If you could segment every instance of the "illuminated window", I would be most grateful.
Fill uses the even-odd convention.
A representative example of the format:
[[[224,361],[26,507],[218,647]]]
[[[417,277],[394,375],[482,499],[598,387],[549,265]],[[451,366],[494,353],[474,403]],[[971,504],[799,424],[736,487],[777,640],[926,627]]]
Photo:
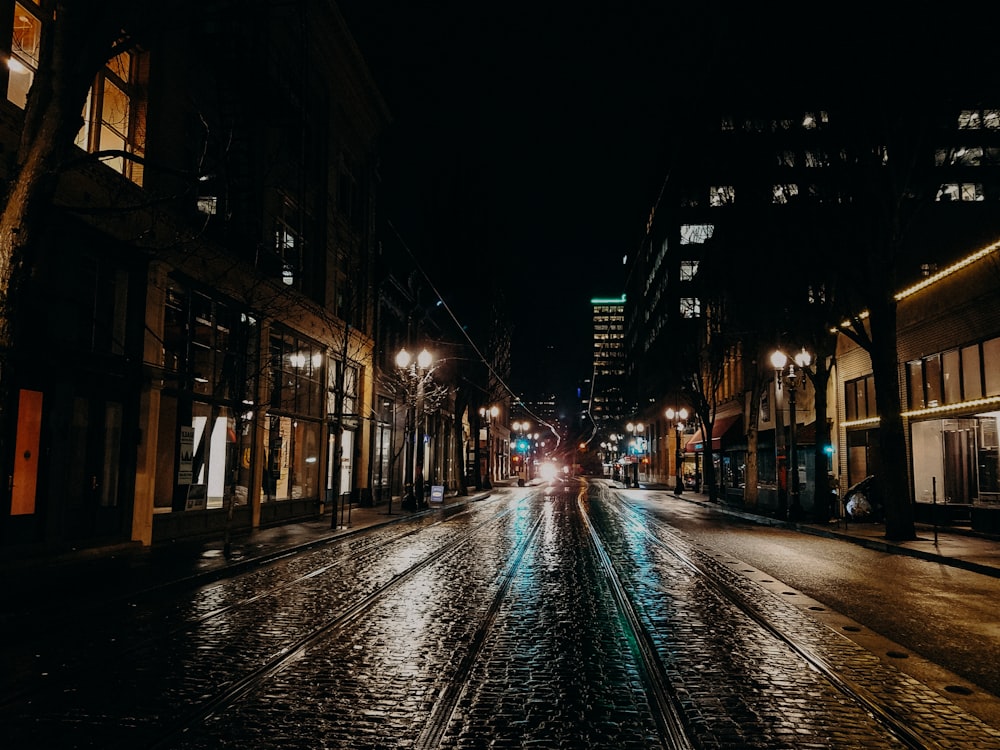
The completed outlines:
[[[981,126],[981,116],[979,110],[964,110],[959,114],[958,123],[959,129],[979,129]]]
[[[109,152],[101,161],[137,184],[142,185],[143,165],[126,155],[143,156],[145,147],[145,100],[139,95],[138,72],[145,56],[133,50],[123,52],[108,62],[98,76],[88,95],[83,114],[84,124],[76,138],[76,145],[90,153]]]
[[[819,113],[808,112],[803,115],[802,126],[805,129],[815,129],[829,122],[829,118],[828,113],[824,111],[817,112]]]
[[[8,84],[7,99],[22,109],[26,106],[26,98],[38,65],[41,28],[41,21],[21,3],[15,3],[11,42],[11,53],[7,62],[8,68]]]
[[[951,183],[941,185],[936,196],[936,201],[942,202],[953,201],[973,202],[984,201],[984,196],[982,184],[974,183]]]
[[[783,185],[774,185],[772,193],[772,202],[776,204],[786,204],[799,193],[797,184],[785,184]]]
[[[685,318],[696,318],[700,317],[700,299],[692,297],[684,297],[679,300],[679,308],[681,316]]]
[[[734,186],[713,186],[709,188],[709,206],[717,207],[734,204]]]
[[[829,166],[830,162],[829,156],[825,152],[819,151],[811,150],[805,152],[804,157],[805,167],[814,168]]]
[[[331,360],[329,371],[329,378],[327,402],[327,409],[329,414],[336,413],[337,382],[343,369],[344,386],[342,414],[346,416],[357,416],[358,412],[357,398],[358,394],[359,367],[348,364],[345,369],[343,363],[337,360]]]
[[[275,243],[274,250],[280,262],[280,275],[282,283],[289,286],[299,286],[301,271],[301,250],[302,240],[300,226],[301,218],[295,204],[287,197],[282,200],[279,212],[275,219]]]
[[[680,241],[682,245],[687,244],[702,244],[711,238],[714,232],[714,225],[710,224],[685,224],[680,226]]]
[[[679,281],[690,281],[694,279],[698,270],[699,260],[683,260],[680,262],[679,275]]]
[[[874,418],[878,416],[874,390],[874,379],[871,375],[845,382],[845,417],[849,421]]]

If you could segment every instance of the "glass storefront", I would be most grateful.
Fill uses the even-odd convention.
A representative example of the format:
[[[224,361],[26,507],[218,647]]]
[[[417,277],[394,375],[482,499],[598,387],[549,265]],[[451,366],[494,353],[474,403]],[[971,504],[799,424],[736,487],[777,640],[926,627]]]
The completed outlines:
[[[1000,463],[997,422],[1000,412],[994,411],[958,417],[917,421],[911,424],[914,492],[916,501],[925,503],[1000,504]]]
[[[326,404],[323,374],[324,354],[319,344],[301,338],[289,330],[276,327],[272,331],[269,344],[269,410],[266,419],[264,450],[266,461],[260,495],[263,502],[320,498],[321,433]]]
[[[154,501],[156,513],[223,508],[231,496],[238,505],[248,502],[252,456],[254,365],[257,359],[258,339],[256,320],[228,303],[191,289],[172,279],[166,292],[163,343],[163,387],[160,397]]]
[[[319,479],[319,454],[320,424],[315,421],[306,421],[283,416],[268,416],[268,429],[265,434],[264,452],[267,458],[261,490],[261,501],[277,501],[318,497]]]

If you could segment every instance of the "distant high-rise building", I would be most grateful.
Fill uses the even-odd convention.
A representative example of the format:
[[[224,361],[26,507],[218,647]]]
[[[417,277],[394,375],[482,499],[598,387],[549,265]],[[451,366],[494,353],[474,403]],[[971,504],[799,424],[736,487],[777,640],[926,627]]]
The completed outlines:
[[[587,408],[598,430],[603,431],[610,429],[624,416],[624,379],[625,375],[623,338],[624,328],[625,296],[617,298],[593,298],[591,302],[593,309],[593,372],[590,384],[590,391]]]

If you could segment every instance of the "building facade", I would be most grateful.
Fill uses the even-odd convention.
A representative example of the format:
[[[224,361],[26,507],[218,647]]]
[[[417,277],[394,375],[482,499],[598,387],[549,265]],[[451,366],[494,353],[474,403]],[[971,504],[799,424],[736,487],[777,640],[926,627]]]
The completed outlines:
[[[592,369],[591,387],[587,404],[590,414],[599,434],[619,430],[619,424],[628,412],[625,403],[625,353],[624,346],[625,296],[618,298],[595,298],[591,300],[593,326]]]
[[[711,454],[719,499],[746,502],[748,481],[754,481],[753,503],[778,511],[796,473],[806,511],[827,492],[828,473],[843,491],[867,476],[879,473],[879,418],[870,353],[850,337],[828,335],[846,315],[866,315],[858,290],[876,277],[917,291],[897,293],[896,341],[913,504],[927,517],[923,503],[962,504],[985,519],[991,484],[992,316],[985,312],[999,287],[990,258],[969,262],[998,237],[995,204],[1000,195],[995,169],[1000,162],[1000,119],[995,108],[967,106],[968,92],[949,91],[947,96],[921,103],[901,132],[865,133],[865,148],[859,149],[858,110],[772,106],[766,111],[735,98],[728,113],[723,102],[686,133],[692,141],[678,158],[647,226],[646,238],[631,265],[626,313],[629,385],[650,424],[695,391],[694,379],[710,384],[716,426],[710,444],[696,423],[685,450],[704,466]],[[817,407],[816,384],[808,376],[796,393],[796,456],[787,455],[791,433],[789,393],[778,391],[769,352],[780,347],[811,348],[815,373],[817,342],[824,350],[821,364],[832,376],[819,384],[833,440],[826,445]],[[865,211],[893,193],[874,198],[872,190],[892,190],[898,164],[908,165],[906,188],[895,195],[899,234],[893,235],[887,222],[878,236],[863,233],[877,224]],[[882,252],[883,270],[869,270],[868,259]],[[835,290],[832,269],[853,282]],[[712,356],[713,342],[722,342],[722,356]],[[657,381],[655,372],[670,373],[667,381]],[[655,454],[653,468],[667,464]],[[688,373],[674,367],[686,360]]]
[[[32,547],[159,541],[188,535],[237,531],[317,513],[370,492],[380,422],[375,415],[373,227],[377,136],[389,123],[388,111],[334,2],[260,3],[221,24],[226,4],[205,3],[195,12],[172,16],[96,71],[82,128],[63,170],[24,315],[29,330],[17,359],[16,413],[11,421],[11,489],[3,518],[3,544]],[[30,0],[6,1],[0,7],[12,62],[0,74],[7,101],[0,102],[0,133],[5,149],[15,153],[29,89],[39,75],[38,40],[52,17]]]

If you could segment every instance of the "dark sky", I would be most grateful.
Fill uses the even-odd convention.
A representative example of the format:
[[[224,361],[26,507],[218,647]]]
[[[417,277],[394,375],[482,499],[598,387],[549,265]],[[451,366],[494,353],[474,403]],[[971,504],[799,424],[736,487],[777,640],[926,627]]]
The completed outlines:
[[[935,5],[923,10],[867,7],[862,15],[842,6],[683,4],[649,0],[532,0],[528,2],[489,3],[449,0],[422,4],[388,0],[341,0],[340,5],[395,120],[382,150],[380,206],[477,343],[486,341],[480,319],[491,283],[503,289],[514,323],[512,387],[530,396],[530,380],[558,373],[560,382],[574,384],[589,376],[592,296],[620,296],[624,286],[623,254],[634,254],[643,239],[645,222],[668,173],[669,127],[710,97],[713,85],[731,85],[750,99],[813,101],[822,87],[871,103],[908,87],[922,96],[937,96],[949,86],[932,78],[992,73],[996,64],[970,61],[971,52],[992,55],[993,45],[969,44],[970,31],[989,26],[963,18],[955,29],[943,28]]]
[[[344,0],[340,5],[395,120],[382,150],[380,206],[464,324],[481,331],[476,318],[491,282],[502,288],[514,322],[514,388],[523,387],[545,347],[554,347],[564,383],[589,377],[591,297],[621,295],[624,284],[623,255],[632,253],[642,240],[646,218],[664,180],[665,77],[674,48],[667,42],[680,20],[666,17],[668,3],[543,2],[492,4],[446,1],[425,5],[376,0]]]

